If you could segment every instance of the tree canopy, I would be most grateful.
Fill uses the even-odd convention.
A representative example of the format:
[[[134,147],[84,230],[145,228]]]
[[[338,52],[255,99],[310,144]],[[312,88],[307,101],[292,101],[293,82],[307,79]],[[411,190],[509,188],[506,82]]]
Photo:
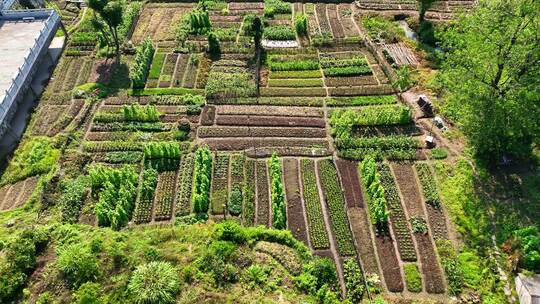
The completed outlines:
[[[503,156],[524,157],[529,156],[533,143],[538,143],[540,107],[540,2],[533,0],[518,0],[514,1],[496,0],[485,0],[480,2],[475,10],[458,18],[443,35],[444,47],[446,54],[441,75],[442,84],[447,88],[446,102],[443,106],[443,111],[458,122],[478,158],[493,164],[500,161]]]

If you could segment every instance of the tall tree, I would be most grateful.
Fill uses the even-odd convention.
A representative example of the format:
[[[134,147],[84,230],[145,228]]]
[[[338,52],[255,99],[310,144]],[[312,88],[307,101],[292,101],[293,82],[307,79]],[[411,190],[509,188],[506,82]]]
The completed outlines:
[[[105,24],[108,30],[108,33],[100,20],[95,17],[93,21],[96,28],[101,32],[104,39],[108,46],[111,46],[111,40],[115,48],[116,62],[119,63],[120,59],[120,44],[118,32],[118,26],[121,25],[123,17],[123,6],[119,1],[97,0],[88,0],[87,5],[98,14],[101,19]]]
[[[482,0],[474,11],[459,18],[443,35],[444,47],[447,52],[441,75],[442,84],[447,88],[448,94],[443,109],[460,124],[477,157],[491,163],[498,162],[505,154],[520,157],[527,157],[535,140],[538,144],[540,128],[540,2],[536,0]]]

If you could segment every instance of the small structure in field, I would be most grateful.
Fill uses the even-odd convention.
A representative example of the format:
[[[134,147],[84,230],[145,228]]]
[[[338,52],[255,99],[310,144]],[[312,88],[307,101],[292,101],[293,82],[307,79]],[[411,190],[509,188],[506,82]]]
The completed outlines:
[[[520,273],[515,279],[516,291],[518,295],[520,304],[540,304],[540,275],[535,275],[531,277],[526,276]]]

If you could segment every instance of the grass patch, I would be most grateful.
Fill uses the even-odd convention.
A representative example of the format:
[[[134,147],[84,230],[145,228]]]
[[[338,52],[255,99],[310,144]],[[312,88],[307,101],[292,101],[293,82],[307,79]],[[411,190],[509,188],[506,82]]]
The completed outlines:
[[[164,62],[166,54],[164,53],[156,53],[154,57],[152,62],[151,67],[148,78],[151,79],[158,79],[161,73],[161,72]]]

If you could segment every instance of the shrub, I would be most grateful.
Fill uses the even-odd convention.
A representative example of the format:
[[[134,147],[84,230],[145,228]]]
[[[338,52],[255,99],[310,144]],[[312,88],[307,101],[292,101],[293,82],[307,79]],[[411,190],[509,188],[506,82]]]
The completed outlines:
[[[75,304],[101,304],[102,302],[101,297],[100,299],[101,293],[101,288],[100,284],[91,282],[86,282],[79,287],[77,291],[73,295]]]
[[[131,68],[130,72],[130,76],[132,83],[132,87],[135,89],[141,89],[145,87],[146,79],[150,68],[154,53],[154,48],[151,40],[147,37],[141,44],[136,51],[134,62]]]
[[[215,56],[220,54],[221,50],[220,49],[220,43],[215,33],[211,32],[208,35],[208,43],[209,47],[208,50],[210,54]]]
[[[276,153],[273,153],[269,163],[271,186],[271,193],[272,215],[272,227],[276,229],[286,229],[286,209],[285,204],[284,189],[282,181],[281,172],[281,162]]]
[[[281,25],[278,25],[274,26],[264,27],[263,37],[264,39],[273,40],[295,40],[296,38],[296,34],[294,30],[289,26]]]
[[[295,278],[295,285],[301,290],[309,294],[315,295],[323,286],[333,286],[337,283],[337,278],[336,269],[334,264],[331,260],[327,258],[323,258],[315,257],[312,261],[304,265],[304,270],[299,276]]]
[[[288,14],[292,12],[290,3],[285,2],[281,0],[265,0],[264,3],[264,16],[267,17],[272,17],[276,14]]]
[[[135,187],[138,177],[134,169],[130,166],[126,166],[116,169],[105,167],[101,165],[97,165],[90,168],[89,172],[91,184],[94,191],[98,196],[98,202],[95,206],[94,210],[100,226],[110,226],[114,229],[119,229],[127,224],[131,216],[134,207],[135,195]]]
[[[417,293],[422,291],[422,278],[417,265],[415,264],[404,264],[405,279],[407,287],[409,291]]]
[[[57,266],[71,286],[78,287],[87,282],[92,282],[97,280],[100,274],[100,267],[99,262],[95,255],[86,247],[78,243],[75,243],[59,249],[58,256]]]
[[[344,276],[345,284],[347,291],[347,299],[354,304],[361,303],[365,290],[365,285],[364,283],[362,271],[358,264],[356,260],[352,259],[347,259],[344,263]]]
[[[307,36],[308,32],[308,19],[306,15],[300,14],[302,15],[297,15],[295,18],[295,25],[296,33],[300,36]]]
[[[457,258],[457,254],[450,240],[445,240],[439,239],[435,240],[436,246],[441,260],[441,264],[445,272],[447,279],[450,294],[456,296],[460,294],[462,290],[463,284],[463,273],[461,267]]]
[[[241,186],[235,185],[231,191],[230,197],[229,198],[228,209],[231,214],[237,216],[241,214],[242,210],[242,202],[243,200],[242,191],[240,187]]]
[[[209,16],[208,11],[198,10],[194,10],[196,11],[192,11],[189,15],[189,21],[190,33],[192,34],[199,35],[203,35],[207,33],[212,27]]]
[[[210,150],[206,147],[199,147],[195,153],[194,181],[192,197],[192,201],[193,209],[195,213],[208,213],[209,203],[210,185],[212,169],[212,156]]]
[[[175,268],[169,262],[163,262],[156,261],[137,266],[131,277],[128,285],[128,289],[134,302],[139,304],[160,303],[175,303],[175,297],[179,290],[179,277]]]

